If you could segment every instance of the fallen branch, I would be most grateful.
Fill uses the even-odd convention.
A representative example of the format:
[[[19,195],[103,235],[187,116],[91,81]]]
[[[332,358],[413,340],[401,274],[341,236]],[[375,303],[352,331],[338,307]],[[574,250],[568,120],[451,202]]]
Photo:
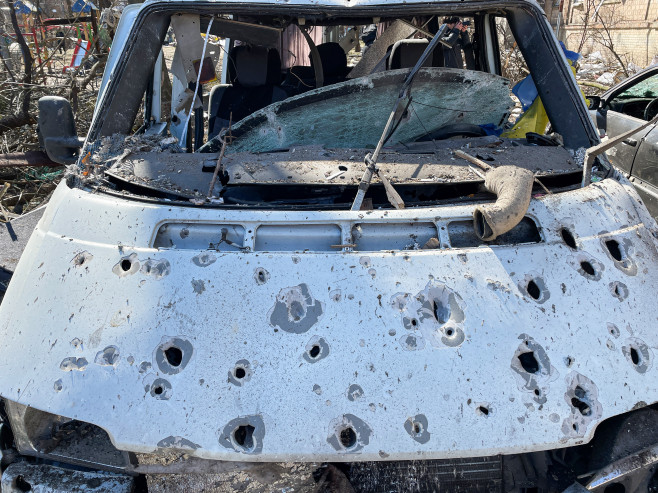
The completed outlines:
[[[607,91],[610,87],[596,82],[586,81],[578,81],[579,86],[580,85],[592,87],[605,91]]]
[[[62,167],[62,165],[51,160],[48,157],[43,151],[29,151],[27,152],[21,152],[5,154],[0,154],[0,168],[7,167]]]

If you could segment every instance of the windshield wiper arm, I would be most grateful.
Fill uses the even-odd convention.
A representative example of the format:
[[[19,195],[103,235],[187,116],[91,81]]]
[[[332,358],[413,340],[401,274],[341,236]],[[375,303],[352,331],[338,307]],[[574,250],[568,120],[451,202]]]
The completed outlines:
[[[396,102],[373,153],[368,153],[364,160],[367,167],[360,182],[356,196],[351,207],[351,211],[360,210],[366,193],[373,175],[378,175],[383,184],[390,203],[397,209],[404,208],[404,202],[385,175],[379,173],[377,162],[381,149],[397,128],[398,124],[411,102],[410,89],[415,76],[442,38],[448,26],[444,23],[423,52],[415,65],[406,77],[400,88]]]

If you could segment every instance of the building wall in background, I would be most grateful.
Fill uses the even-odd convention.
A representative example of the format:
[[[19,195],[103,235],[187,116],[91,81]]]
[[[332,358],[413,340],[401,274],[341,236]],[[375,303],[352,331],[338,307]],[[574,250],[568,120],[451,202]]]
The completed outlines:
[[[613,54],[598,42],[597,38],[605,33],[608,28],[615,50],[627,62],[631,62],[641,67],[649,65],[658,53],[658,2],[649,0],[564,0],[561,13],[563,21],[559,35],[569,49],[576,50],[582,45],[581,52],[587,54],[598,50],[606,60],[614,60]],[[586,32],[583,43],[583,31]]]

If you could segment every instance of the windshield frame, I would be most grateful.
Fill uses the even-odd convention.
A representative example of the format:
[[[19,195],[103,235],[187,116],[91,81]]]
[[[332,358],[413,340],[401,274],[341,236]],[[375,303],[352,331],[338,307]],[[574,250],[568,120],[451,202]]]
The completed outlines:
[[[311,19],[315,17],[335,21],[345,18],[381,16],[384,10],[389,18],[434,14],[438,11],[469,15],[476,11],[507,16],[516,39],[532,73],[543,74],[535,82],[554,129],[563,136],[565,147],[572,149],[590,146],[598,142],[598,134],[590,119],[573,75],[541,10],[536,4],[522,0],[503,2],[499,0],[482,2],[442,2],[355,6],[292,4],[283,5],[263,2],[236,5],[229,2],[208,2],[186,1],[145,3],[138,14],[115,67],[106,67],[114,73],[100,97],[84,148],[102,137],[117,133],[128,134],[130,125],[134,120],[168,27],[170,15],[176,12],[192,12],[203,15],[229,14],[292,15]]]

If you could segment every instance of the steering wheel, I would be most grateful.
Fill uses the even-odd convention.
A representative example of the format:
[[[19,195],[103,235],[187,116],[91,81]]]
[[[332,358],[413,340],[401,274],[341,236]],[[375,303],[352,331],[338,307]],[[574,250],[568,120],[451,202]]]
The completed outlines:
[[[649,102],[645,108],[644,113],[644,119],[648,121],[654,118],[658,112],[658,98],[655,98]]]

